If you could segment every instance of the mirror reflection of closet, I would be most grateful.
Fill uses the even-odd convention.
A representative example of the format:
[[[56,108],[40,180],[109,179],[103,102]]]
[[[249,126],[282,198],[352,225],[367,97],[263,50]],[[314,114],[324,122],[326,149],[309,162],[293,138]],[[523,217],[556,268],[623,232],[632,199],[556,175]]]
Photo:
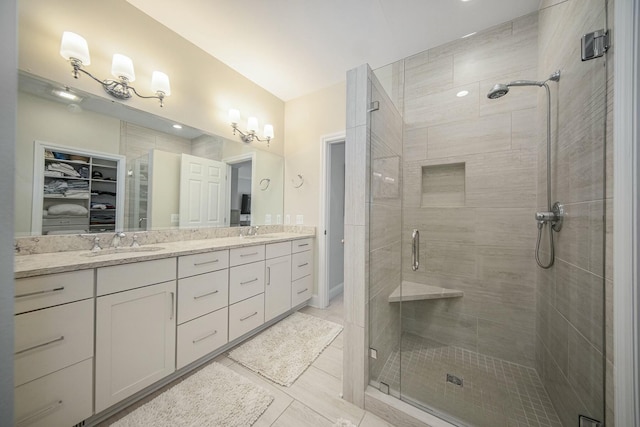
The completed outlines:
[[[251,225],[251,202],[252,180],[252,161],[249,160],[229,165],[230,169],[230,226],[246,226]]]

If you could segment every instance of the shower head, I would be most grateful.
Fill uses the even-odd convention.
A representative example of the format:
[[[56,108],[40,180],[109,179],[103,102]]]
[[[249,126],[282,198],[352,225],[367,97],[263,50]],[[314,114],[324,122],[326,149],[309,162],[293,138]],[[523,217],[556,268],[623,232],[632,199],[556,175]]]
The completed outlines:
[[[488,92],[487,97],[490,99],[496,99],[501,97],[507,94],[509,90],[509,87],[516,86],[535,86],[540,87],[545,86],[547,81],[553,81],[558,82],[560,79],[560,71],[556,70],[546,81],[519,80],[512,81],[507,84],[498,83]]]
[[[487,95],[488,99],[496,99],[501,97],[505,95],[509,92],[509,88],[508,85],[498,83],[491,89]]]

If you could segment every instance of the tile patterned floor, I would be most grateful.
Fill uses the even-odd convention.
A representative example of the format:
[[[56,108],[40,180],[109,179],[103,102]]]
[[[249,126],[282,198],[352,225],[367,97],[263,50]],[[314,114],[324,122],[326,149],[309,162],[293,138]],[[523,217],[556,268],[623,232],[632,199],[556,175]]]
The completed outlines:
[[[412,334],[404,334],[402,342],[402,356],[397,351],[392,353],[381,371],[378,381],[391,385],[400,384],[402,395],[408,400],[420,405],[425,403],[438,411],[450,414],[459,420],[470,425],[481,427],[515,426],[538,427],[556,426],[561,427],[561,423],[535,370],[530,368],[492,357],[452,346],[443,346]],[[447,372],[463,379],[462,387],[446,381]],[[398,390],[392,390],[392,394],[398,395]],[[401,379],[400,368],[401,363],[403,372]]]

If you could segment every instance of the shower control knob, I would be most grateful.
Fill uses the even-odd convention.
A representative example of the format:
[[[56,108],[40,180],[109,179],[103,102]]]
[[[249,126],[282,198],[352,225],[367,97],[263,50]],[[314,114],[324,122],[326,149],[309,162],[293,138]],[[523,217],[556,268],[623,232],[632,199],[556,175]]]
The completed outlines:
[[[535,216],[536,221],[543,222],[555,221],[556,220],[556,216],[554,212],[537,212],[536,211]]]

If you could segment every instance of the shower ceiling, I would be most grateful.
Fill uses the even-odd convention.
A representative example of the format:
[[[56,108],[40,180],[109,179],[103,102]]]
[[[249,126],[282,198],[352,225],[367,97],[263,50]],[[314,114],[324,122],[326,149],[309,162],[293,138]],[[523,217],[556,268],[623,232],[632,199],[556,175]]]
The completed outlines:
[[[183,0],[179,3],[150,0],[126,0],[131,4],[275,95],[286,101],[318,90],[345,80],[346,71],[365,62],[376,68],[463,36],[538,10],[541,0],[324,0],[245,0],[241,2],[230,0]]]

